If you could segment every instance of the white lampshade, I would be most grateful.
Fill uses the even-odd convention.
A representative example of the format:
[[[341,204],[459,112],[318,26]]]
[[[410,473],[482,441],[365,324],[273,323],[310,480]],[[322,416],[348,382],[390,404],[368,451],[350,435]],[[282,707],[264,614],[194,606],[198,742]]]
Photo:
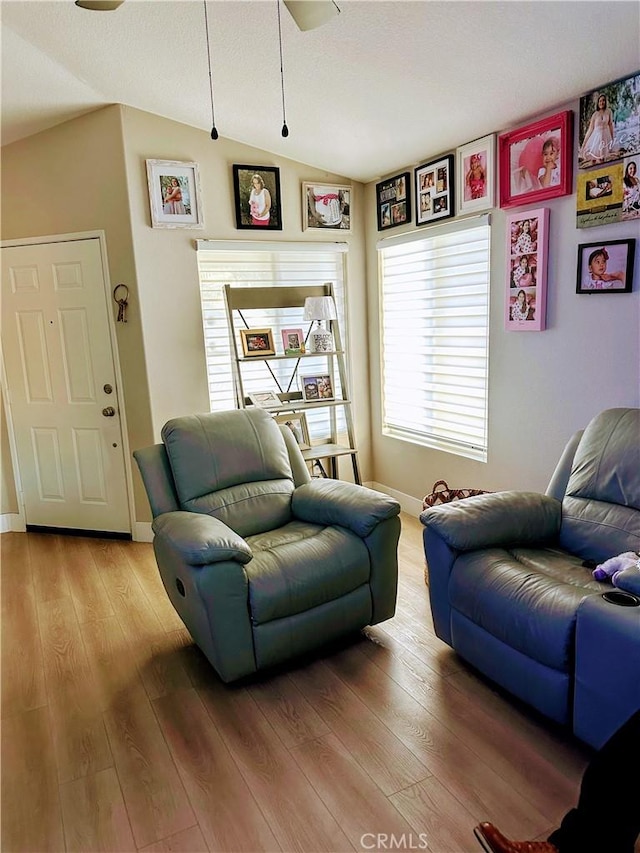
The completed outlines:
[[[305,300],[303,320],[335,320],[337,317],[334,299],[330,296],[321,296],[319,297],[307,297]]]

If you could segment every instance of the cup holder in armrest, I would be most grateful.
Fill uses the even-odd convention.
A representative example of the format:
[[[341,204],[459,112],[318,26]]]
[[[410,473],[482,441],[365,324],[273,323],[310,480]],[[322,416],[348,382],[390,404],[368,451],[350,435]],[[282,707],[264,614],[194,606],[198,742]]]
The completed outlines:
[[[621,606],[631,607],[636,606],[640,606],[640,598],[628,592],[620,590],[613,590],[602,594],[602,598],[609,603]]]

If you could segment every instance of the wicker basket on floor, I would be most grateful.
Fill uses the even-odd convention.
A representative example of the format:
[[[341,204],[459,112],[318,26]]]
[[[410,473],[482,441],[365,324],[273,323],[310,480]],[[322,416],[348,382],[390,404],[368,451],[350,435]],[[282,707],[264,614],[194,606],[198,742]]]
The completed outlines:
[[[489,493],[485,490],[468,488],[456,489],[451,489],[444,480],[438,480],[433,486],[432,491],[423,498],[423,510],[431,507],[474,496]],[[425,561],[424,574],[425,583],[428,586],[429,581],[428,576],[428,566]]]

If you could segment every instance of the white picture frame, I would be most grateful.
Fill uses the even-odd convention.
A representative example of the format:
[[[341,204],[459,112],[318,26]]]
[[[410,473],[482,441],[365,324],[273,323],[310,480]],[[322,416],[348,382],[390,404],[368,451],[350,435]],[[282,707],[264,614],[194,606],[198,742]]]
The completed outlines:
[[[457,199],[457,214],[473,213],[488,210],[495,206],[495,159],[496,139],[495,134],[490,134],[457,148],[456,153]],[[483,174],[480,176],[479,168]]]
[[[168,229],[183,228],[204,228],[198,163],[192,162],[147,159],[146,162],[151,220],[151,227]]]
[[[282,402],[275,392],[271,391],[265,391],[263,392],[256,392],[248,394],[248,397],[255,406],[268,409],[276,408],[282,406]]]
[[[313,230],[317,231],[338,230],[343,233],[351,233],[351,225],[352,186],[318,182],[302,182],[302,193],[303,230]]]

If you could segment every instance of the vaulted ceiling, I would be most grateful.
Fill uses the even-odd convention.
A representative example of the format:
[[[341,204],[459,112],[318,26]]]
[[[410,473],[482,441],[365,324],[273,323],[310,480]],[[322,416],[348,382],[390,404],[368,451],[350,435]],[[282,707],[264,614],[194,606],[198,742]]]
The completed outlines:
[[[289,137],[283,140],[277,0],[207,0],[217,128],[222,136],[357,180],[369,181],[448,150],[477,137],[533,119],[599,85],[629,74],[640,68],[640,2],[588,2],[449,0],[336,0],[342,12],[320,28],[301,33],[285,8],[281,6],[286,109]],[[2,0],[2,141],[3,145],[109,103],[122,103],[210,131],[211,121],[203,0],[127,0],[114,12],[92,12],[76,7],[73,0]]]

